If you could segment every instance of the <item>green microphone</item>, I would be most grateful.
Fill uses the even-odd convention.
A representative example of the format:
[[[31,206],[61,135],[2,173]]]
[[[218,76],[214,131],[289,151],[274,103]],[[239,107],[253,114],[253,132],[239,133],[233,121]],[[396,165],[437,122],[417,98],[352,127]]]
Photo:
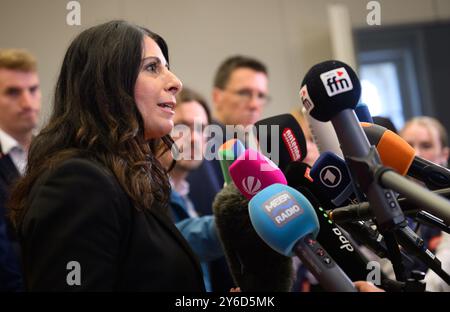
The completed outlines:
[[[243,144],[237,139],[230,139],[220,146],[218,150],[218,155],[222,172],[224,179],[224,185],[228,185],[233,182],[229,173],[229,168],[234,161],[244,152],[245,148]]]

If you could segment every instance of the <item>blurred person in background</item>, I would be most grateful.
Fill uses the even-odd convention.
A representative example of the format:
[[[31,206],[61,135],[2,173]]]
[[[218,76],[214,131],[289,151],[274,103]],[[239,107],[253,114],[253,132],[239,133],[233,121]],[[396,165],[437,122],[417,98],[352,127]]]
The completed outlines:
[[[435,118],[423,116],[413,118],[405,123],[404,127],[399,132],[400,136],[408,142],[415,150],[417,156],[442,166],[447,167],[448,163],[449,152],[447,131],[443,125]],[[442,263],[442,268],[448,273],[450,273],[450,239],[447,233],[441,233],[440,229],[433,227],[421,225],[419,229],[419,234],[424,240],[430,250],[436,253],[436,255]],[[428,291],[450,291],[450,286],[431,270],[428,270],[425,279]]]
[[[20,247],[15,233],[8,218],[5,206],[11,186],[25,171],[29,149],[33,135],[33,131],[37,127],[41,105],[41,94],[36,58],[27,51],[15,49],[0,49],[0,291],[18,291],[23,290],[23,285],[20,261]]]
[[[203,155],[206,139],[203,129],[210,123],[211,115],[205,99],[199,93],[185,87],[177,96],[177,104],[175,108],[174,123],[174,133],[173,137],[178,148],[179,156],[169,173],[171,186],[170,207],[175,224],[201,261],[206,291],[212,291],[209,269],[209,262],[218,259],[224,255],[213,215],[200,215],[189,196],[190,190],[190,185],[186,178],[191,171],[199,167],[203,160]],[[174,158],[168,150],[161,158],[164,165],[170,167]]]
[[[300,125],[304,134],[306,142],[307,150],[307,154],[303,162],[308,164],[308,165],[312,166],[319,157],[320,153],[317,145],[314,141],[312,133],[310,129],[309,124],[307,119],[302,112],[301,109],[296,109],[291,113],[296,119]]]
[[[247,126],[252,125],[260,119],[263,110],[269,101],[268,88],[268,72],[266,66],[260,61],[249,56],[235,55],[224,60],[216,71],[212,93],[213,115],[212,125],[219,126],[222,130],[223,136],[208,138],[214,142],[217,147],[229,139],[233,138],[231,133],[227,138],[225,129],[225,125],[240,126]],[[224,182],[219,160],[215,158],[211,160],[204,160],[198,169],[191,171],[187,179],[190,184],[190,197],[200,215],[212,215],[212,204],[215,196],[222,189]],[[224,257],[211,263],[211,274],[212,290],[217,291],[228,291],[234,284]],[[218,151],[212,150],[213,155]]]

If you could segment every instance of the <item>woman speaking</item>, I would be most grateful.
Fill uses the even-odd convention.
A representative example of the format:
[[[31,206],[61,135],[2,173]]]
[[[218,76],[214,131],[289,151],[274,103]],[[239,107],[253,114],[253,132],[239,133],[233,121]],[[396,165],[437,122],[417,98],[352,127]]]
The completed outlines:
[[[156,157],[173,143],[169,135],[173,125],[175,97],[182,87],[180,80],[170,71],[167,45],[160,36],[144,28],[121,21],[112,21],[83,31],[75,38],[66,52],[55,90],[53,112],[48,123],[34,140],[30,149],[27,173],[13,191],[10,203],[12,214],[22,245],[25,283],[28,290],[109,291],[203,291],[204,287],[200,267],[196,258],[167,215],[170,186],[167,175]]]

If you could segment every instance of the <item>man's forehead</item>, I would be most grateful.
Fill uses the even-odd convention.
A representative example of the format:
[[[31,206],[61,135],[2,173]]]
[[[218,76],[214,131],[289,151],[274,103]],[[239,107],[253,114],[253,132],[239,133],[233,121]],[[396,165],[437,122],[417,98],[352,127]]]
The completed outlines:
[[[0,68],[0,84],[4,87],[26,87],[30,85],[39,83],[39,79],[36,72],[25,71],[13,70],[8,69]]]
[[[268,79],[266,74],[262,72],[256,71],[250,68],[245,67],[241,67],[236,69],[231,72],[229,79],[227,83],[228,85],[233,84],[250,84],[257,83],[261,86],[267,87]]]

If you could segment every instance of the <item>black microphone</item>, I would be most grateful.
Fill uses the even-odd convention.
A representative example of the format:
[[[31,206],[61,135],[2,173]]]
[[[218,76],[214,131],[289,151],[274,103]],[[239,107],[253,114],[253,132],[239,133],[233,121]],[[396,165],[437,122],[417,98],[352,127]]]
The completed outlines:
[[[346,163],[338,156],[330,152],[327,152],[320,155],[311,169],[310,173],[315,185],[321,190],[321,201],[325,209],[333,208],[354,203],[358,201]],[[383,236],[367,222],[357,219],[350,222],[337,222],[340,220],[335,218],[332,212],[330,218],[345,230],[351,234],[354,239],[361,244],[365,245],[381,258],[386,258],[388,255],[388,250]],[[402,253],[402,259],[413,264],[413,260],[409,258],[406,254]],[[369,218],[363,220],[372,219]]]
[[[326,61],[312,67],[305,76],[300,92],[302,103],[310,103],[305,107],[313,118],[323,121],[331,121],[338,137],[342,151],[351,172],[356,188],[362,191],[367,196],[375,216],[378,228],[385,237],[389,251],[389,257],[392,262],[397,279],[402,281],[406,279],[404,268],[402,264],[400,250],[395,238],[393,231],[406,226],[406,220],[397,202],[393,191],[380,186],[378,178],[375,174],[379,168],[383,169],[379,156],[375,147],[370,145],[366,136],[359,123],[354,111],[361,95],[361,86],[357,75],[347,64],[337,61]]]
[[[320,229],[316,240],[325,248],[342,269],[353,281],[362,280],[366,280],[368,272],[367,267],[368,260],[360,252],[345,233],[333,222],[329,219],[320,201],[324,196],[309,175],[310,168],[307,164],[300,162],[293,162],[287,166],[285,174],[288,184],[299,192],[308,199],[316,213],[319,221]]]
[[[216,220],[216,224],[221,241],[223,245],[225,254],[233,279],[243,292],[254,291],[275,291],[286,292],[290,291],[293,283],[293,272],[292,259],[276,252],[263,241],[254,230],[249,217],[248,206],[249,201],[245,198],[235,186],[231,183],[223,188],[216,196],[213,203],[213,209]]]
[[[326,61],[312,67],[305,76],[300,93],[303,103],[309,103],[306,109],[313,118],[324,122],[331,120],[341,145],[342,150],[358,188],[362,190],[367,196],[372,205],[380,229],[392,229],[405,223],[405,218],[391,190],[384,190],[370,174],[372,167],[380,166],[381,162],[375,148],[371,147],[366,136],[359,123],[354,111],[361,95],[361,86],[358,78],[353,69],[343,62],[335,61]],[[393,200],[387,201],[385,196],[389,196]]]
[[[376,146],[383,164],[392,168],[402,175],[406,174],[419,180],[425,183],[427,187],[433,190],[450,187],[450,170],[415,155],[415,151],[403,138],[391,131],[381,126],[368,123],[362,123],[363,128],[371,144]]]
[[[356,185],[367,196],[376,220],[377,225],[387,242],[390,256],[397,278],[403,281],[406,279],[397,240],[409,251],[417,256],[446,281],[450,281],[450,276],[442,270],[440,262],[424,248],[423,241],[406,224],[406,220],[393,191],[382,187],[391,188],[425,205],[430,212],[436,215],[446,222],[450,222],[450,202],[418,186],[383,166],[376,148],[370,144],[355,115],[354,110],[359,100],[361,93],[361,86],[356,74],[347,64],[337,61],[327,61],[312,67],[305,76],[300,93],[303,103],[309,103],[305,107],[311,116],[321,121],[331,121],[336,131],[344,155]]]
[[[283,172],[289,163],[295,161],[301,161],[307,156],[306,140],[303,132],[297,120],[290,114],[282,114],[279,115],[263,119],[259,121],[255,124],[256,135],[259,146],[259,151],[276,163]]]

